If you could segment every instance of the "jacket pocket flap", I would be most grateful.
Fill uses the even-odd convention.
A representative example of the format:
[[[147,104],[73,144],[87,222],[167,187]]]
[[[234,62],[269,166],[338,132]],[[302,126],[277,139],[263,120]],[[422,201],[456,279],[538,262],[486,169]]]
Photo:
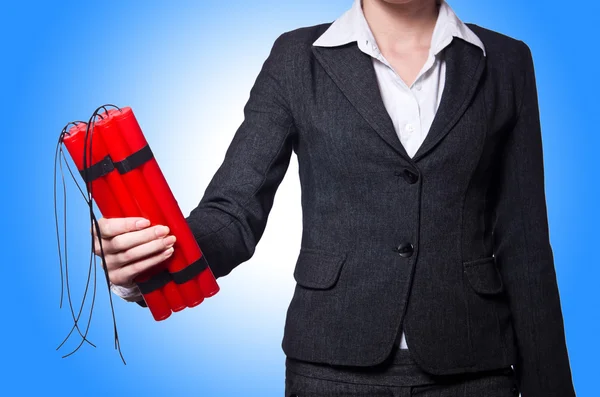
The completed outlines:
[[[308,288],[325,289],[332,287],[338,280],[342,266],[346,258],[345,254],[331,252],[323,250],[308,248],[301,248],[296,264],[294,272],[294,278],[298,284]]]
[[[471,287],[479,294],[495,294],[500,293],[503,289],[503,283],[501,275],[495,263],[495,256],[491,256],[470,261],[463,262],[463,270],[466,274]]]

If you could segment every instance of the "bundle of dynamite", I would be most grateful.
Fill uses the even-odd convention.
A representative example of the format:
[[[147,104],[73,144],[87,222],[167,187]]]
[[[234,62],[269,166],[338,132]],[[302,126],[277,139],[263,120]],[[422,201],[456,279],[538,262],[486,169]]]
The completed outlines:
[[[219,286],[179,207],[130,107],[119,108],[113,105],[104,105],[97,109],[88,122],[71,122],[64,128],[58,143],[66,147],[86,186],[89,195],[105,218],[128,217],[142,217],[148,219],[152,225],[167,225],[176,239],[173,255],[158,266],[134,280],[141,292],[148,308],[156,321],[164,320],[174,312],[199,305],[206,297],[214,296],[219,290]],[[96,233],[100,232],[96,221]]]

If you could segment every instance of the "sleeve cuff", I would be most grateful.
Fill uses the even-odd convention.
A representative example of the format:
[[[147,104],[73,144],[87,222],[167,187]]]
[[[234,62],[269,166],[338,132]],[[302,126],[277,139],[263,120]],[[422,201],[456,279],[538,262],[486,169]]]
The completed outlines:
[[[130,302],[136,302],[144,299],[138,287],[134,285],[133,287],[126,287],[115,285],[111,283],[110,288],[112,292],[124,300]]]

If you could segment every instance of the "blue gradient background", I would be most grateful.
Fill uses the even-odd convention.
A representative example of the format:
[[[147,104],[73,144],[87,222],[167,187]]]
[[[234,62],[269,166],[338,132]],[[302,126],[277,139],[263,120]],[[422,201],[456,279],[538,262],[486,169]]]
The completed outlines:
[[[194,2],[63,2],[52,4],[25,2],[4,5],[0,27],[2,38],[1,90],[2,136],[5,156],[1,199],[4,283],[0,298],[5,304],[1,319],[0,394],[15,392],[19,395],[105,396],[119,388],[121,395],[234,396],[283,396],[284,356],[280,346],[286,310],[294,288],[292,273],[301,237],[300,193],[295,155],[280,188],[266,230],[253,258],[220,281],[221,292],[193,310],[187,310],[157,324],[145,310],[116,298],[114,302],[123,352],[128,363],[125,367],[112,345],[112,326],[107,293],[100,269],[97,302],[89,338],[99,347],[85,346],[72,357],[61,359],[79,340],[75,337],[60,353],[54,350],[73,324],[67,307],[59,310],[60,282],[52,203],[53,159],[57,137],[66,121],[88,118],[95,107],[106,102],[132,106],[185,215],[197,204],[242,119],[242,110],[254,80],[276,37],[284,31],[334,20],[351,5],[352,0],[254,1],[210,1]],[[600,350],[597,339],[600,334],[598,287],[600,264],[597,259],[598,235],[598,129],[595,122],[598,60],[595,2],[587,0],[570,7],[561,2],[508,0],[500,2],[452,0],[450,4],[460,18],[525,41],[532,49],[536,70],[543,128],[548,212],[573,374],[579,396],[594,396]],[[87,269],[90,233],[82,201],[69,183],[69,251],[74,296],[80,300]]]

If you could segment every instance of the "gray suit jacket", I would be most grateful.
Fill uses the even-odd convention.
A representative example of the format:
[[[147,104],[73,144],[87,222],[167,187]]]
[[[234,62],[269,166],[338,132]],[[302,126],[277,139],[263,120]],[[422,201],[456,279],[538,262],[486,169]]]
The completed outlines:
[[[497,368],[514,364],[523,397],[574,396],[549,232],[545,199],[542,142],[534,68],[530,48],[523,42],[473,24],[468,24],[485,44],[487,56],[477,47],[456,37],[445,51],[447,75],[441,103],[426,139],[413,158],[409,157],[399,140],[381,98],[370,57],[359,51],[355,42],[340,47],[324,48],[311,46],[331,23],[327,23],[284,32],[276,41],[257,78],[243,111],[245,116],[205,194],[187,219],[216,277],[223,277],[252,256],[265,228],[277,188],[285,175],[293,151],[297,155],[302,194],[303,234],[294,274],[297,284],[287,315],[282,348],[288,357],[320,363],[361,366],[379,364],[391,353],[400,328],[404,328],[409,349],[422,368],[434,374],[449,374]]]

